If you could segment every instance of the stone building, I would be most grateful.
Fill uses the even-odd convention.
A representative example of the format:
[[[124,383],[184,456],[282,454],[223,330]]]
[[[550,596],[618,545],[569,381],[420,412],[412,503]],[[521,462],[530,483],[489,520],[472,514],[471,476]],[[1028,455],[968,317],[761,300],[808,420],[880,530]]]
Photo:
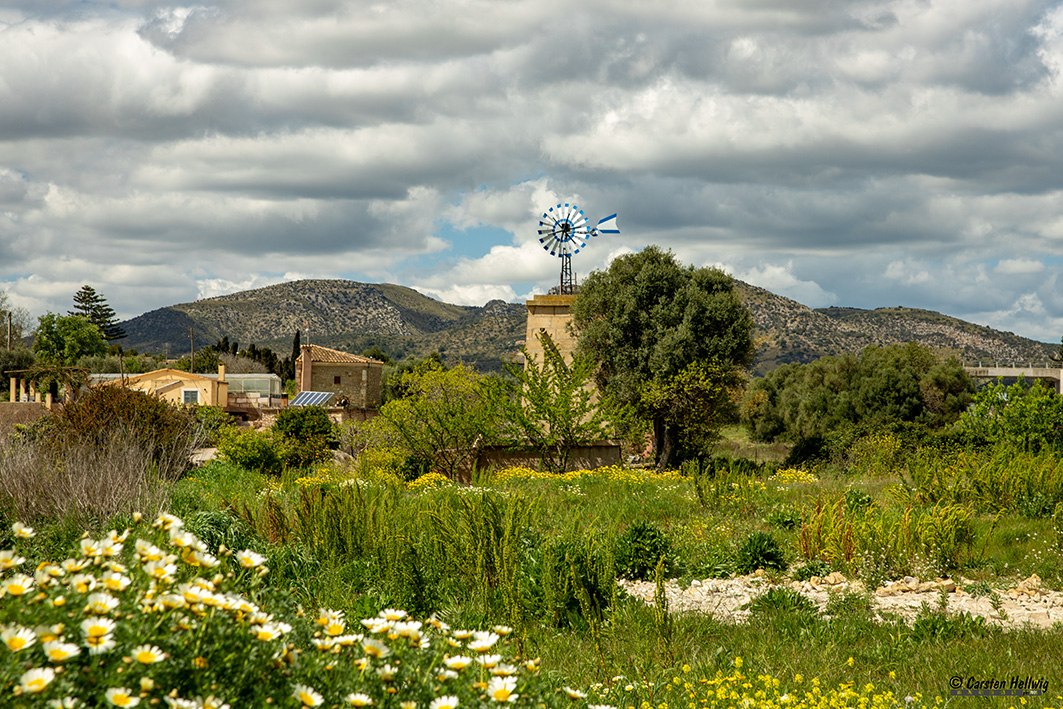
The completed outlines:
[[[576,340],[568,326],[572,318],[571,308],[576,296],[571,293],[561,295],[536,295],[526,303],[528,314],[525,347],[529,355],[541,364],[543,360],[543,349],[538,336],[542,330],[548,333],[564,357],[569,361],[576,346]]]
[[[328,404],[351,409],[379,409],[382,397],[382,362],[369,358],[315,345],[303,345],[300,354],[295,363],[295,380],[298,391],[334,392],[335,396]]]

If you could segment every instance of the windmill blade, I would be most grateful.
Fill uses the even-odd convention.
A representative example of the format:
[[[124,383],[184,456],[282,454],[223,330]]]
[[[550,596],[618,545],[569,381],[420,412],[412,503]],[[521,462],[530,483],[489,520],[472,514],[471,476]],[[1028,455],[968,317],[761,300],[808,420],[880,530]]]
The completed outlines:
[[[620,232],[616,221],[617,219],[617,214],[615,213],[600,220],[599,221],[595,231],[600,234],[619,234]]]

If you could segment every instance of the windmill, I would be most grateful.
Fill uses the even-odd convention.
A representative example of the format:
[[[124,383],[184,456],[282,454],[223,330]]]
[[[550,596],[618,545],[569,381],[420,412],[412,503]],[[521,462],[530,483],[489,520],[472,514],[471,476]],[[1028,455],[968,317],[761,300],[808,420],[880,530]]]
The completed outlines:
[[[539,221],[539,241],[550,254],[561,258],[560,294],[575,294],[575,286],[571,265],[571,257],[585,248],[588,239],[599,234],[620,234],[616,223],[617,213],[613,214],[598,221],[596,227],[590,227],[587,217],[575,204],[560,203],[543,213]]]

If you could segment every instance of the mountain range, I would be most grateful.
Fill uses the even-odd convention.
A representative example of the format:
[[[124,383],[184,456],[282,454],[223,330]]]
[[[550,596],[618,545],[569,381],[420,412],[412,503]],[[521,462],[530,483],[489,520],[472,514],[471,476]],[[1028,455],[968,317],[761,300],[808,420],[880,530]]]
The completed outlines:
[[[123,347],[178,357],[191,351],[193,337],[197,349],[227,337],[232,342],[269,347],[282,356],[290,352],[295,331],[300,330],[301,340],[358,354],[375,345],[395,359],[437,351],[448,361],[461,361],[482,371],[498,371],[505,360],[517,352],[526,332],[526,306],[494,300],[480,307],[446,304],[406,287],[392,284],[368,284],[343,280],[300,280],[157,309],[121,323],[127,334]],[[786,362],[808,362],[822,356],[859,351],[870,345],[887,345],[915,341],[966,361],[1047,361],[1060,347],[974,324],[932,311],[900,307],[865,309],[834,307],[813,309],[758,287],[736,280],[736,290],[754,318],[758,351],[754,372],[760,375]]]

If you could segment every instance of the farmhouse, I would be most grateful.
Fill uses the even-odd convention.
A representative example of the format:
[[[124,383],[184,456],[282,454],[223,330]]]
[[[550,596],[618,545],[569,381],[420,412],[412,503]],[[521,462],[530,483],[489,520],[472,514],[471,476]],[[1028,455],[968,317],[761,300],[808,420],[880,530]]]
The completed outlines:
[[[258,419],[258,409],[280,406],[282,396],[282,384],[278,375],[257,373],[249,374],[226,374],[224,363],[219,365],[218,374],[191,373],[167,368],[134,375],[108,374],[90,374],[90,383],[94,386],[123,386],[158,396],[167,402],[191,405],[218,406],[230,413],[241,415],[247,418]]]
[[[382,377],[383,363],[374,359],[316,345],[303,345],[300,354],[295,363],[295,380],[298,391],[332,392],[335,396],[329,403],[349,409],[374,410],[379,408],[382,398]]]

